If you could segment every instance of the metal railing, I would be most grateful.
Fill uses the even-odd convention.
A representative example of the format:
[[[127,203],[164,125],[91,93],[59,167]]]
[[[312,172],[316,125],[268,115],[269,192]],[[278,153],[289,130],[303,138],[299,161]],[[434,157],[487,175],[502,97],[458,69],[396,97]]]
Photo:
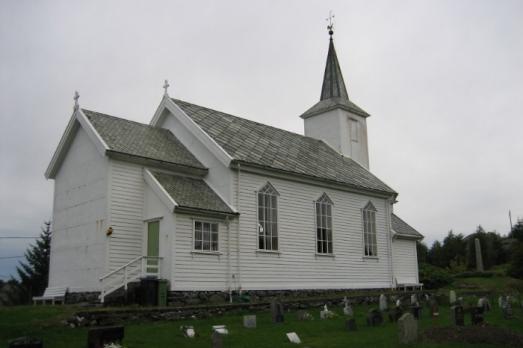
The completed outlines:
[[[144,256],[140,256],[101,277],[99,280],[101,284],[101,293],[99,297],[103,304],[106,296],[123,287],[125,291],[127,291],[129,283],[145,277],[155,277],[160,278],[161,270],[162,257]]]

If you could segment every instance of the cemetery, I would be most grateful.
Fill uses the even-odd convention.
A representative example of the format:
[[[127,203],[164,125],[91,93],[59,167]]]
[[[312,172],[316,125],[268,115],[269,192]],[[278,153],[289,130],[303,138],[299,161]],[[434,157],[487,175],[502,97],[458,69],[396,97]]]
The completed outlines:
[[[470,294],[464,291],[441,291],[437,293],[426,292],[410,293],[396,292],[364,297],[348,296],[338,298],[285,301],[274,299],[268,303],[247,303],[184,307],[104,307],[90,308],[75,306],[28,306],[0,308],[0,338],[4,346],[13,347],[145,347],[311,347],[344,347],[368,345],[374,347],[401,347],[407,345],[419,347],[523,347],[523,304],[518,296]]]

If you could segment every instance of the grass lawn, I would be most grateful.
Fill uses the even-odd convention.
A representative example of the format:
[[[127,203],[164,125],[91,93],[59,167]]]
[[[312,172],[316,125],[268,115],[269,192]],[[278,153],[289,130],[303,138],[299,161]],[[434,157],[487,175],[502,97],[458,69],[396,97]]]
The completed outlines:
[[[367,327],[365,323],[365,314],[370,307],[363,305],[355,308],[355,313],[358,331],[349,333],[344,330],[344,318],[340,308],[333,309],[340,316],[329,320],[319,320],[319,309],[309,310],[316,320],[304,322],[296,320],[296,312],[286,312],[284,324],[272,324],[269,312],[257,312],[257,329],[242,328],[242,312],[209,319],[131,323],[125,324],[125,334],[124,345],[129,348],[154,347],[210,347],[211,325],[226,324],[231,334],[224,339],[224,347],[268,347],[272,348],[283,347],[297,347],[287,341],[285,333],[293,331],[297,332],[303,342],[300,346],[313,348],[344,347],[400,347],[397,336],[397,324],[386,321],[381,327]],[[86,347],[87,328],[67,328],[61,322],[80,308],[69,306],[22,306],[20,307],[0,308],[0,345],[7,346],[8,339],[25,335],[30,335],[44,339],[45,348]],[[497,307],[486,314],[486,321],[490,324],[511,329],[523,334],[523,313],[520,308],[515,309],[515,319],[505,320]],[[420,323],[421,331],[432,326],[449,326],[449,308],[440,306],[440,317],[433,323],[425,307]],[[465,345],[461,343],[438,344],[433,342],[421,341],[416,347],[497,347],[492,345]],[[193,339],[184,338],[179,329],[180,325],[193,325],[199,336]],[[467,313],[465,323],[470,326],[470,317]]]

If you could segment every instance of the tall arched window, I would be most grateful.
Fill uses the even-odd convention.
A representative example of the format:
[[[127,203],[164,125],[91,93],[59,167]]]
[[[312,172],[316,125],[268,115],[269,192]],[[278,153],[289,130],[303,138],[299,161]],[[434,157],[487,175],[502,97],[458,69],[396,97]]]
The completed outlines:
[[[322,254],[333,254],[332,231],[332,202],[325,192],[315,203],[316,211],[316,227],[317,247],[316,252]]]
[[[364,256],[377,256],[377,249],[376,226],[376,214],[377,210],[371,202],[367,202],[369,203],[362,209],[363,221],[363,228],[364,250]]]
[[[270,183],[268,183],[258,191],[258,248],[261,250],[266,250],[273,251],[278,250],[278,193]]]

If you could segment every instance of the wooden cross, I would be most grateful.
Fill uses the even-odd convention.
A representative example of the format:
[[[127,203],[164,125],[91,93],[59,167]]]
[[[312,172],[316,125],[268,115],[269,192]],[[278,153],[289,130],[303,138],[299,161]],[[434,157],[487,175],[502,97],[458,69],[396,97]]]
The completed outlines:
[[[165,80],[164,85],[163,87],[165,91],[164,94],[164,95],[168,95],[168,89],[170,85],[169,86],[168,80]]]

